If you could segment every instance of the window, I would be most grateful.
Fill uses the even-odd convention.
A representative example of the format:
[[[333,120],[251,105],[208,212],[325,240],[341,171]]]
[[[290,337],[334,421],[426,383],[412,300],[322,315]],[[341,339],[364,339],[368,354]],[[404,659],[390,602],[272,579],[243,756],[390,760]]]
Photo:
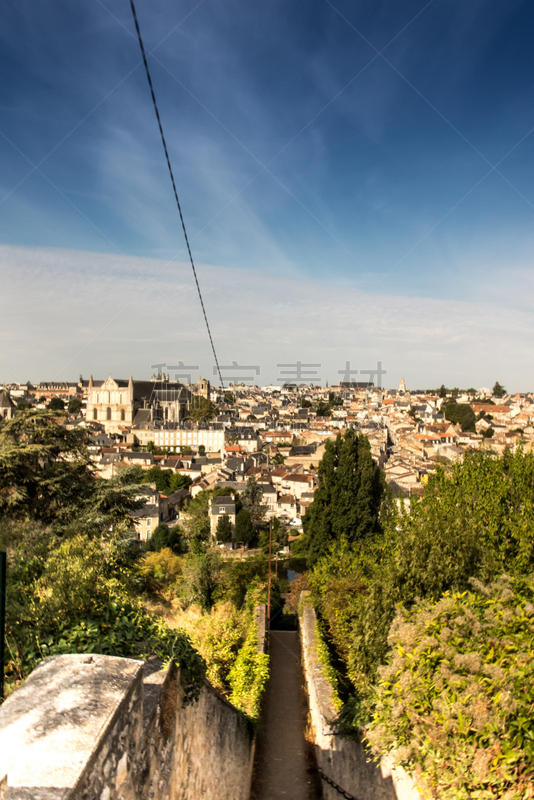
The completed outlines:
[[[148,527],[152,525],[152,519],[148,518],[146,521],[147,528]]]
[[[112,408],[108,407],[106,413],[106,418],[108,421],[111,420],[111,409]]]
[[[219,513],[224,514],[225,512],[225,507],[219,507]]]
[[[121,411],[121,421],[125,421],[125,411],[123,408]]]
[[[97,420],[97,410],[95,407],[93,410],[93,420]]]

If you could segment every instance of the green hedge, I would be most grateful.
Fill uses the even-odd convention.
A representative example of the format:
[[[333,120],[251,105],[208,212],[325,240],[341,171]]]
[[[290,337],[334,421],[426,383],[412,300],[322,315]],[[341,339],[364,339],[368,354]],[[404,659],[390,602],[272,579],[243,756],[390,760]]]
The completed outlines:
[[[426,786],[430,795],[445,800],[489,799],[524,800],[534,797],[534,580],[503,577],[487,587],[472,580],[474,591],[447,593],[436,603],[419,603],[409,611],[399,611],[388,638],[394,654],[389,664],[380,668],[373,724],[367,734],[376,755],[392,751],[395,761],[416,776],[419,783]]]

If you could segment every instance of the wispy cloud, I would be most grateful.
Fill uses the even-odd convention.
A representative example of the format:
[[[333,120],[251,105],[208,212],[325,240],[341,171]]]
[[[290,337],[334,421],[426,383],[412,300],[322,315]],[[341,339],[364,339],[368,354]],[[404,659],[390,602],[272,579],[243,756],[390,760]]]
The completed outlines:
[[[403,374],[410,386],[454,385],[485,385],[497,379],[506,384],[507,377],[516,374],[513,389],[529,389],[534,381],[534,363],[530,363],[530,345],[534,324],[531,313],[510,309],[496,302],[471,302],[373,294],[366,296],[356,288],[226,267],[198,265],[206,305],[221,363],[259,364],[262,383],[276,380],[280,373],[277,363],[322,363],[317,376],[335,382],[348,359],[354,369],[371,369],[379,359],[387,370],[386,385],[395,385]],[[152,259],[133,259],[139,273],[120,257],[72,251],[1,247],[0,254],[3,306],[1,316],[2,363],[18,380],[75,379],[79,373],[148,376],[152,364],[179,359],[199,366],[202,373],[213,379],[209,348],[188,265],[180,262],[170,278],[155,278],[153,290],[139,275],[157,276],[164,262]],[[12,380],[11,374],[0,375],[5,380]]]

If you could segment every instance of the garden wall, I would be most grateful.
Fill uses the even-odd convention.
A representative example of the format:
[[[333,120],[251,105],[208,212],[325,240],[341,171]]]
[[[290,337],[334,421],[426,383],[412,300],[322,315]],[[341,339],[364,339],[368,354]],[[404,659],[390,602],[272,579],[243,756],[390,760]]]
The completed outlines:
[[[336,725],[337,713],[333,701],[333,688],[325,676],[323,667],[317,656],[316,633],[316,614],[309,600],[304,593],[301,603],[299,617],[303,665],[309,704],[310,722],[319,772],[322,779],[324,800],[340,800],[340,788],[354,797],[369,800],[422,800],[422,796],[409,776],[400,768],[392,768],[388,760],[383,759],[380,765],[373,761],[361,743],[339,736]]]
[[[0,779],[0,799],[7,800],[200,800],[248,800],[255,743],[251,727],[243,715],[229,703],[206,681],[196,702],[186,706],[178,668],[172,665],[164,671],[156,659],[147,662],[99,655],[65,655],[46,659],[31,673],[22,687],[12,694],[0,708],[0,777],[7,775],[7,785]],[[265,616],[260,611],[255,616],[260,625]],[[265,631],[259,631],[259,643],[265,642]]]

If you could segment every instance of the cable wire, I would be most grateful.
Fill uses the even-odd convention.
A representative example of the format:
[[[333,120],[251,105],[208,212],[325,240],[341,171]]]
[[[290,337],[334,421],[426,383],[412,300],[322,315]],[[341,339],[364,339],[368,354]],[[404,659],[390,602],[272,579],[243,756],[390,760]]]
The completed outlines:
[[[204,318],[210,341],[221,386],[224,390],[224,384],[206,312],[200,287],[194,262],[185,225],[169,155],[163,130],[160,116],[146,56],[135,7],[133,0],[130,0],[130,4],[140,47],[156,116],[170,176],[185,239],[192,269]]]

